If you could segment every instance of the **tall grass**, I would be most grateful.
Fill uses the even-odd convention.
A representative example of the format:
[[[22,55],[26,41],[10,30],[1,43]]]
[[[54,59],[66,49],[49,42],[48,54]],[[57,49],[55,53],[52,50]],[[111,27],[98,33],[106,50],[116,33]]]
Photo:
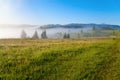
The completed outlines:
[[[28,40],[17,40],[13,39],[9,40],[0,40],[0,79],[3,80],[119,80],[120,78],[120,62],[119,64],[120,58],[120,43],[119,39],[110,39],[105,38],[107,39],[90,39],[62,40]]]

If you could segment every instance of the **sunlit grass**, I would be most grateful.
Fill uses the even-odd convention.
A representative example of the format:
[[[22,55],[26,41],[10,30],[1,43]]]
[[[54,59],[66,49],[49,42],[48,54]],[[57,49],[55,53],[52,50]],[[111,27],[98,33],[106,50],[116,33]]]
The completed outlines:
[[[0,79],[7,80],[119,80],[120,78],[120,63],[119,65],[120,57],[120,50],[119,46],[120,44],[119,39],[105,38],[101,39],[97,38],[99,39],[78,39],[62,40],[64,39],[59,40],[55,39],[53,40],[49,39],[45,40],[34,40],[30,39],[22,40],[17,39],[5,40],[0,40]]]

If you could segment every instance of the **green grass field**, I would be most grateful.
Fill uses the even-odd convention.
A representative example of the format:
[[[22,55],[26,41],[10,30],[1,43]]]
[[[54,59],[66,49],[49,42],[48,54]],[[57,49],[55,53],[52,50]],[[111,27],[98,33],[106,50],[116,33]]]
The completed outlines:
[[[0,80],[120,80],[120,39],[104,38],[99,38],[97,39],[81,39],[71,40],[73,39],[67,40],[49,40],[51,39],[45,40],[17,40],[19,39],[0,40]]]

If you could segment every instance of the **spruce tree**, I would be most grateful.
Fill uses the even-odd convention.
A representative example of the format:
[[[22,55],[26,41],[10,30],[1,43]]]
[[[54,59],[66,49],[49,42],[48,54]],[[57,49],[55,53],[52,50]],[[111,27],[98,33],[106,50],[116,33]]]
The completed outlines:
[[[27,35],[25,31],[23,29],[21,33],[21,38],[23,39],[27,38]]]
[[[35,31],[32,37],[34,39],[39,39],[39,37],[37,31]]]
[[[44,30],[41,35],[42,40],[43,39],[46,39],[47,37],[46,30]]]

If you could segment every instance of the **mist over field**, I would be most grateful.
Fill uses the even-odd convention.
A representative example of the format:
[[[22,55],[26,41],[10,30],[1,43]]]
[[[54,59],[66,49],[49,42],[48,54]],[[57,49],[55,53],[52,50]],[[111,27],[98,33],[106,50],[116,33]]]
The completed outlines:
[[[70,38],[75,38],[90,37],[106,37],[115,36],[119,36],[119,33],[116,32],[119,32],[120,28],[120,26],[118,25],[102,24],[81,24],[73,23],[75,24],[71,23],[73,24],[69,24],[63,25],[58,24],[54,25],[56,24],[42,25],[43,26],[35,25],[24,25],[26,24],[20,25],[0,25],[0,38],[21,38],[22,30],[23,32],[23,29],[26,34],[26,38],[31,38],[36,30],[37,32],[37,34],[40,39],[41,37],[41,35],[44,30],[46,31],[46,36],[49,38],[61,38],[61,39],[63,38],[65,34],[69,34],[70,36]]]
[[[28,27],[24,26],[13,26],[15,25],[11,26],[7,25],[9,26],[0,26],[0,38],[21,38],[20,34],[21,36],[21,31],[24,30],[25,30],[25,31],[28,35],[30,38],[36,30],[37,30],[37,31],[39,35],[39,37],[44,29],[41,29],[40,26],[26,26]],[[51,29],[46,29],[47,34],[49,38],[57,38],[57,33],[77,33],[81,32],[82,29],[85,33],[86,32],[91,31],[93,29],[91,28],[76,28],[78,29],[74,28],[49,28]]]

